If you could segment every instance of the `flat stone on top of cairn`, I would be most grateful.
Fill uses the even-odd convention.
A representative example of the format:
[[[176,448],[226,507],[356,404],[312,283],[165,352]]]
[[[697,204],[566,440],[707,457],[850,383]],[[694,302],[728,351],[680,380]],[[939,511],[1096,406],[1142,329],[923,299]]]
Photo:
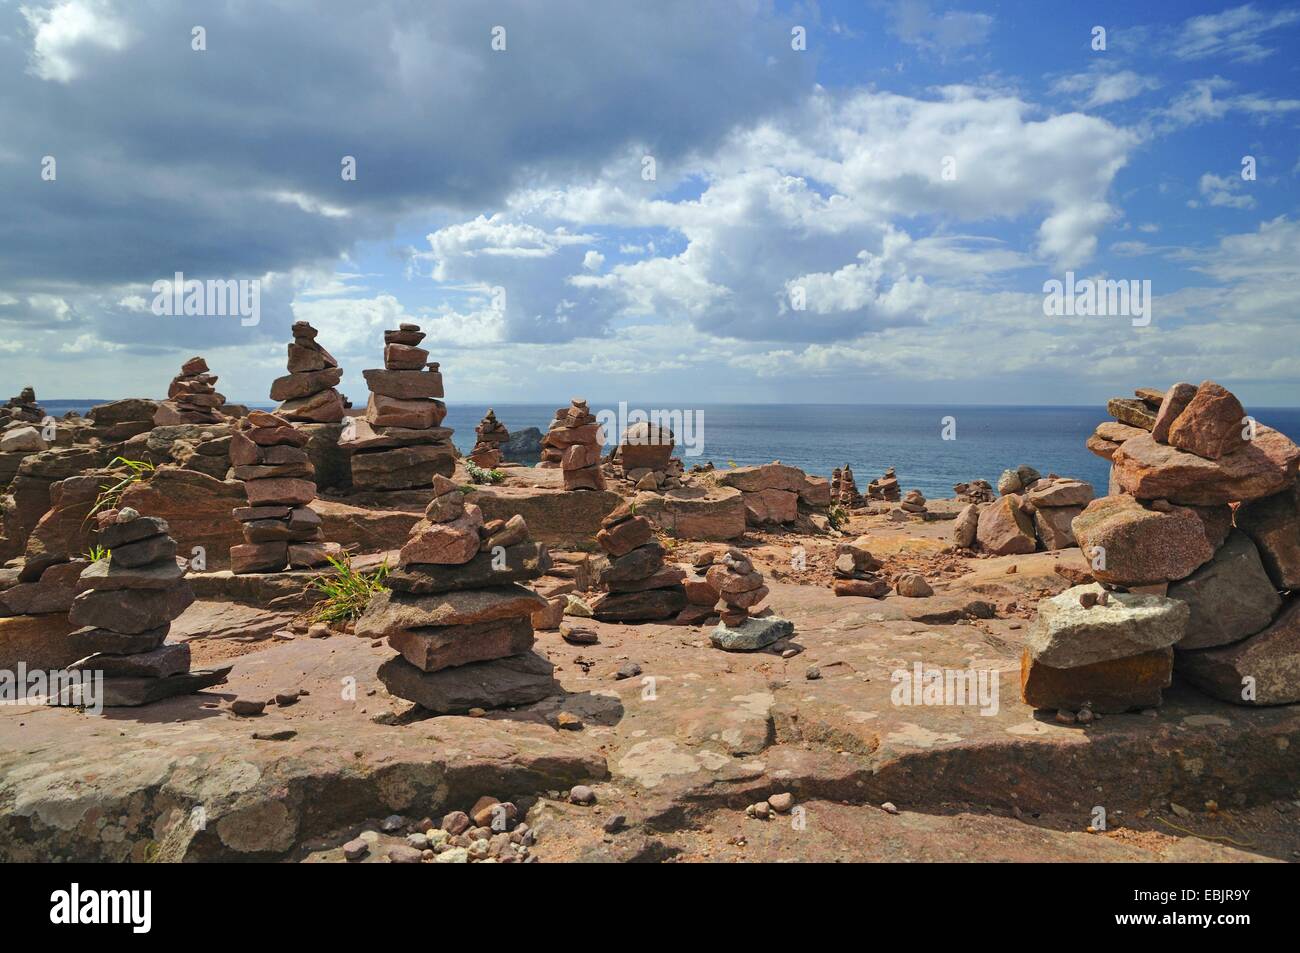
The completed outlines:
[[[98,542],[110,550],[110,557],[89,564],[80,574],[68,620],[84,627],[73,635],[98,651],[68,666],[73,671],[103,671],[102,703],[110,707],[141,705],[170,696],[190,693],[223,682],[231,667],[191,672],[188,644],[165,642],[172,621],[183,613],[195,597],[175,557],[176,548],[165,519],[142,516],[128,506],[101,523]],[[94,699],[66,697],[63,703],[79,701],[89,704]]]
[[[292,325],[293,341],[288,346],[287,374],[276,379],[272,384],[270,395],[272,400],[282,401],[274,413],[289,421],[319,423],[330,423],[342,420],[344,413],[344,401],[335,387],[341,381],[342,371],[337,362],[316,340],[318,333],[307,321],[298,321]]]
[[[542,442],[543,449],[541,466],[553,468],[558,465],[562,470],[564,490],[600,490],[606,488],[601,468],[601,451],[604,440],[601,429],[584,398],[573,398],[569,406],[558,410]]]
[[[489,408],[485,416],[476,428],[476,442],[468,457],[469,461],[482,468],[490,470],[500,465],[503,456],[500,448],[509,438],[509,431],[496,417],[493,409]]]
[[[402,323],[397,330],[385,330],[385,368],[363,370],[370,393],[365,415],[354,418],[355,434],[340,444],[351,451],[352,481],[355,488],[374,490],[395,490],[427,487],[435,475],[449,477],[455,471],[456,455],[451,440],[452,430],[440,426],[446,414],[442,379],[438,362],[427,362],[428,352],[418,346],[425,336],[418,325]]]
[[[770,594],[762,576],[742,550],[731,546],[720,562],[712,566],[706,574],[707,581],[719,594],[718,612],[721,620],[710,636],[713,646],[728,651],[755,651],[766,647],[793,634],[793,622],[776,616],[751,617],[750,611]]]
[[[323,543],[320,516],[307,505],[316,497],[315,471],[304,448],[309,438],[281,416],[261,411],[253,411],[238,423],[239,429],[232,435],[229,452],[235,478],[244,481],[249,506],[232,509],[232,515],[241,522],[245,543],[230,547],[231,569],[236,574],[282,571],[286,568],[308,568],[326,564],[330,556],[340,557],[342,550],[337,543]]]
[[[154,426],[168,426],[186,424],[220,423],[226,419],[219,409],[226,404],[226,397],[215,390],[218,377],[211,374],[204,358],[195,355],[184,363],[179,374],[174,378],[169,387],[167,400],[161,402],[154,416]]]
[[[551,663],[534,651],[533,613],[546,606],[545,600],[519,583],[545,575],[550,563],[545,548],[531,541],[523,516],[484,523],[479,507],[465,503],[460,486],[439,474],[432,479],[434,496],[400,554],[398,568],[385,580],[391,590],[374,596],[356,625],[357,636],[386,639],[400,654],[379,666],[378,676],[392,694],[416,703],[434,714],[462,714],[474,708],[487,709],[531,704],[558,692]]]

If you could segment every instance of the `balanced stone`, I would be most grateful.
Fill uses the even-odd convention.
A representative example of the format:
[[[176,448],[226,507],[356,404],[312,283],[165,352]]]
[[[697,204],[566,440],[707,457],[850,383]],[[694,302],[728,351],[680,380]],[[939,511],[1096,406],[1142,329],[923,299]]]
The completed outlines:
[[[1190,612],[1186,603],[1165,597],[1132,593],[1106,592],[1102,586],[1095,584],[1074,587],[1039,603],[1039,613],[1029,632],[1026,643],[1034,659],[1054,668],[1071,668],[1140,654],[1174,645],[1186,635]],[[1080,595],[1091,594],[1098,599],[1090,606],[1081,605]],[[1103,604],[1098,601],[1104,592],[1108,600]]]

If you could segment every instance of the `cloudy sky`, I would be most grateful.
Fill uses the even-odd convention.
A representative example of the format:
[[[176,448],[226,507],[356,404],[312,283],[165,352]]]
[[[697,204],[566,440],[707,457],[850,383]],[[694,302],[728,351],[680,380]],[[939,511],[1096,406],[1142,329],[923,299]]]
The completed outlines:
[[[0,397],[31,383],[43,398],[160,396],[184,357],[205,354],[230,399],[264,402],[294,319],[309,319],[345,367],[344,391],[363,398],[361,369],[379,364],[383,329],[408,320],[424,325],[453,401],[560,401],[577,392],[599,401],[770,402],[1094,403],[1138,385],[1213,378],[1237,389],[1248,405],[1300,405],[1300,6],[1280,4],[889,0],[794,4],[731,0],[314,3],[294,0],[0,0]],[[1151,325],[1115,316],[1044,317],[1042,284],[1070,270],[1079,277],[1152,281]],[[192,279],[260,280],[261,320],[152,314],[153,283],[179,272]]]

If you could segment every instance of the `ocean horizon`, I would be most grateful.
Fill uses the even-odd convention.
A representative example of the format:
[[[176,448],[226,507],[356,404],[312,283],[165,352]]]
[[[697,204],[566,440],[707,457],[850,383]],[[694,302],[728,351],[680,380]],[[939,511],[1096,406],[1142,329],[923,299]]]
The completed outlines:
[[[1042,472],[1075,477],[1091,483],[1098,495],[1105,495],[1109,464],[1086,449],[1085,441],[1099,423],[1111,419],[1101,407],[1064,405],[836,404],[700,404],[687,409],[700,414],[696,446],[678,445],[676,452],[687,467],[711,462],[718,467],[757,465],[777,460],[827,478],[835,467],[851,464],[860,490],[889,467],[894,467],[903,489],[918,489],[929,498],[952,497],[954,483],[983,478],[995,485],[1002,470],[1026,463]],[[467,403],[449,401],[445,425],[454,429],[453,442],[464,452],[474,444],[474,428],[490,405],[511,433],[533,426],[544,432],[560,403]],[[1252,411],[1258,420],[1294,438],[1300,435],[1300,408],[1262,408]],[[56,417],[73,410],[83,415],[100,400],[41,400]],[[628,406],[652,411],[671,403],[628,401]],[[946,417],[955,418],[955,439],[944,439]],[[257,409],[274,409],[274,402],[247,402]],[[593,400],[592,407],[598,413],[604,406]]]

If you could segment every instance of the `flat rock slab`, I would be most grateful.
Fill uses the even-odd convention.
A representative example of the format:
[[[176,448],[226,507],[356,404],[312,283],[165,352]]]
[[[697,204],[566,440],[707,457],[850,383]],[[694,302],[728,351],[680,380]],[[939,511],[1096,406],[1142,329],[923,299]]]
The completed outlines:
[[[463,714],[473,709],[495,709],[528,705],[559,693],[559,688],[553,677],[553,665],[544,657],[531,651],[519,655],[468,664],[425,673],[398,656],[379,667],[377,675],[391,694],[415,703],[430,714],[445,715]]]
[[[608,490],[585,490],[565,491],[558,488],[478,485],[466,497],[466,502],[478,505],[486,522],[496,519],[507,520],[516,515],[524,517],[533,540],[556,545],[590,545],[590,541],[601,528],[601,520],[622,502],[620,495]]]
[[[734,626],[720,624],[710,632],[710,640],[715,647],[730,652],[751,652],[764,648],[793,635],[795,626],[789,620],[774,616],[748,618],[741,624]]]
[[[1190,613],[1186,603],[1161,596],[1114,592],[1107,593],[1108,603],[1083,607],[1079,596],[1098,597],[1107,591],[1098,583],[1072,588],[1039,604],[1039,615],[1030,629],[1027,644],[1036,660],[1054,668],[1069,669],[1128,657],[1172,646],[1184,637]]]

